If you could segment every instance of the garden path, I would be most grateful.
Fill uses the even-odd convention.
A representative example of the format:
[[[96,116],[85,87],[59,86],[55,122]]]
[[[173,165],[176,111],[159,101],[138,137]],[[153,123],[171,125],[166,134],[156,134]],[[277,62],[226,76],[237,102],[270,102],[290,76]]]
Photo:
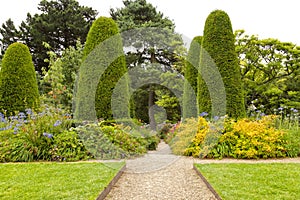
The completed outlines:
[[[106,198],[108,200],[144,200],[167,199],[186,199],[184,200],[194,199],[213,200],[215,198],[212,192],[208,189],[206,185],[193,169],[194,158],[182,157],[173,155],[168,145],[161,141],[156,151],[151,151],[143,157],[129,160],[126,160],[127,168],[119,180],[110,192]]]

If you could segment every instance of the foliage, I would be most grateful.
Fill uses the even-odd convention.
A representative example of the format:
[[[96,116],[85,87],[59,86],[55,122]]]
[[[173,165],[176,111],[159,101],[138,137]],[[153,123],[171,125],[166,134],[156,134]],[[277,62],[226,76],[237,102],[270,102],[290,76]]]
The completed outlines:
[[[43,47],[43,42],[47,42],[52,47],[54,52],[59,53],[70,46],[76,47],[76,41],[80,38],[81,43],[84,43],[89,29],[97,14],[96,11],[89,7],[79,5],[78,1],[74,0],[53,0],[51,1],[41,0],[38,6],[39,13],[32,16],[29,12],[27,15],[26,21],[22,21],[18,31],[11,22],[7,21],[0,30],[2,36],[1,43],[3,52],[11,42],[11,38],[14,38],[13,41],[24,41],[28,46],[33,57],[33,61],[38,72],[42,73],[42,67],[46,67],[46,72],[48,64],[43,61],[48,57],[47,52],[48,50]]]
[[[204,50],[208,53],[213,60],[219,71],[222,77],[226,92],[226,113],[229,117],[238,118],[245,117],[245,109],[243,91],[237,55],[235,51],[235,44],[234,46],[235,39],[232,30],[231,22],[229,16],[224,11],[218,10],[214,10],[207,18],[205,24],[203,38],[203,46]],[[210,113],[211,109],[210,110],[211,105],[209,102],[205,102],[206,99],[212,99],[208,96],[208,92],[202,94],[200,88],[206,87],[203,82],[199,82],[198,88],[199,102],[199,112],[206,112]],[[202,55],[201,68],[200,72],[203,77],[203,70],[207,70],[206,68],[211,67],[206,63],[207,61]],[[224,99],[220,100],[218,101],[224,101]],[[204,77],[201,78],[205,79]]]
[[[279,130],[275,128],[275,118],[277,117],[270,115],[272,116],[265,116],[258,120],[243,119],[239,120],[235,123],[230,121],[226,123],[225,133],[220,137],[219,142],[211,151],[207,157],[220,158],[226,157],[241,158],[255,159],[262,158],[272,158],[285,157],[289,155],[289,151],[286,147],[287,142],[285,138],[286,132]]]
[[[43,112],[37,113],[31,112],[33,111],[27,108],[26,113],[21,112],[17,115],[6,118],[2,113],[0,117],[0,135],[1,139],[0,150],[0,162],[27,162],[43,160],[46,161],[73,161],[85,159],[91,157],[76,133],[68,130],[72,125],[73,123],[68,114],[66,114],[59,109],[45,108]]]
[[[274,113],[274,109],[278,109],[280,107],[286,107],[300,110],[300,95],[299,91],[300,77],[299,59],[300,51],[300,47],[290,42],[282,42],[276,39],[260,39],[255,35],[248,35],[242,30],[235,31],[236,39],[236,51],[239,56],[242,78],[244,85],[247,105],[250,106],[254,102],[258,105],[263,105],[263,108],[257,108],[266,114],[270,114]]]
[[[17,163],[19,164],[9,163],[0,165],[0,169],[1,173],[0,177],[1,181],[0,194],[0,199],[22,199],[26,200],[37,199],[45,199],[50,200],[63,199],[67,200],[78,199],[84,199],[89,200],[96,199],[101,191],[103,191],[124,165],[124,162],[101,163],[97,162],[91,162],[87,163]]]
[[[2,65],[0,73],[0,111],[5,111],[7,115],[13,115],[19,111],[25,111],[26,108],[32,108],[37,109],[39,106],[39,95],[37,82],[31,55],[27,46],[23,44],[19,43],[12,43],[8,48],[4,56],[2,61]]]
[[[291,200],[299,198],[300,190],[300,185],[298,180],[300,177],[300,167],[299,163],[250,163],[239,163],[223,164],[219,163],[217,164],[195,164],[196,167],[204,176],[221,197],[223,199],[251,199],[256,200],[265,199],[269,200],[278,199],[284,199]]]
[[[184,87],[183,106],[183,116],[184,120],[185,118],[196,117],[198,114],[196,107],[197,109],[197,101],[194,97],[198,96],[197,95],[198,81],[200,62],[200,54],[201,50],[200,50],[203,37],[201,36],[195,36],[192,41],[188,52],[187,59],[185,65],[184,75],[185,79]]]
[[[117,159],[128,158],[137,156],[142,155],[148,150],[155,150],[159,141],[158,137],[150,134],[148,130],[136,130],[129,127],[125,127],[121,125],[117,125],[114,123],[103,121],[98,124],[89,124],[82,126],[80,126],[74,129],[80,136],[84,142],[87,149],[92,153],[95,158],[100,159]]]

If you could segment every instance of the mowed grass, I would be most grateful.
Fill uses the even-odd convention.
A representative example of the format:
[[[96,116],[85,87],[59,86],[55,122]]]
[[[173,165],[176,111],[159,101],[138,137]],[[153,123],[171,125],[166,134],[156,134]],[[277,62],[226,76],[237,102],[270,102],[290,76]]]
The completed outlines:
[[[26,199],[30,200],[41,199],[53,200],[62,199],[85,199],[83,200],[91,199],[95,200],[97,197],[104,189],[124,165],[124,163],[94,163],[40,163],[0,164],[0,199],[5,199],[9,200],[16,199]]]
[[[284,163],[275,163],[265,164],[259,163],[261,164],[194,164],[197,168],[208,181],[221,197],[223,200],[241,200],[245,199],[254,200],[270,199],[271,200],[293,200],[300,199],[300,164]]]

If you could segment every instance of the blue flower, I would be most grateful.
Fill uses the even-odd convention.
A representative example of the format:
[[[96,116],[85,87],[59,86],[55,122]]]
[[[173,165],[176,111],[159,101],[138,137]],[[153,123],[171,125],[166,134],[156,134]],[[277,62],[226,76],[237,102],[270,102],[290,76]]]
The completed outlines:
[[[44,136],[51,139],[53,136],[54,135],[44,132],[43,135]]]
[[[25,109],[26,114],[28,115],[32,115],[33,113],[31,109],[29,108],[27,109]]]
[[[218,116],[214,116],[214,120],[216,121],[219,120],[220,117]]]
[[[284,108],[283,107],[279,107],[278,110],[282,111]]]
[[[208,115],[208,113],[207,112],[203,112],[198,116],[203,117]]]
[[[59,120],[58,120],[54,123],[54,127],[61,125],[63,123]]]
[[[21,112],[18,114],[19,119],[25,119],[26,117],[25,113]]]

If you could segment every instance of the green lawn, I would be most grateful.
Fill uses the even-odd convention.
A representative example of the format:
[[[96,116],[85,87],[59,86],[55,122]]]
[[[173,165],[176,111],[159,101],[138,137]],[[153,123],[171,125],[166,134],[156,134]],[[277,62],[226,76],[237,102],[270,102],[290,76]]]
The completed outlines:
[[[293,200],[300,199],[300,164],[275,163],[269,164],[195,164],[197,168],[203,175],[217,192],[224,200],[240,200],[244,199],[255,200],[253,199],[262,200],[268,200],[266,199],[275,200]]]
[[[0,164],[0,199],[6,200],[19,199],[26,199],[30,200],[39,199],[55,200],[60,199],[85,199],[83,200],[91,199],[95,200],[100,193],[109,183],[112,179],[124,165],[124,163],[111,163],[107,164],[97,163],[28,163],[12,164]]]

